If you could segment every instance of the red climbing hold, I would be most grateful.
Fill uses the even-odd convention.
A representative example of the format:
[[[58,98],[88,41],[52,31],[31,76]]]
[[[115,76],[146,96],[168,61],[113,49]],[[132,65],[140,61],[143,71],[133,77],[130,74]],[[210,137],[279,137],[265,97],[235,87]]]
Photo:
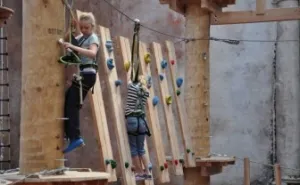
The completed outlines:
[[[164,164],[164,168],[167,169],[168,167],[168,165],[166,161]]]
[[[175,165],[178,165],[178,160],[174,160]]]
[[[173,66],[175,63],[175,62],[176,61],[172,60],[170,61]]]

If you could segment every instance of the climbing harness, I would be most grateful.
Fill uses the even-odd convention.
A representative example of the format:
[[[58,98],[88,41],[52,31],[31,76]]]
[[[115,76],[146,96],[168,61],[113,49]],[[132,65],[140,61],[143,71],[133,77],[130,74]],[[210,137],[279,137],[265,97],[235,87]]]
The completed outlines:
[[[134,111],[129,115],[126,117],[136,117],[138,123],[137,130],[134,132],[128,132],[129,135],[133,135],[135,136],[148,134],[146,135],[151,136],[151,134],[146,121],[145,118],[145,112],[143,102],[143,97],[147,95],[145,91],[142,87],[141,82],[139,82],[139,72],[140,68],[139,49],[139,37],[140,23],[138,19],[135,19],[134,33],[133,38],[132,48],[131,63],[131,80],[137,90],[137,98]],[[140,125],[140,118],[144,121],[146,129],[146,131],[145,132],[141,132],[139,131]]]

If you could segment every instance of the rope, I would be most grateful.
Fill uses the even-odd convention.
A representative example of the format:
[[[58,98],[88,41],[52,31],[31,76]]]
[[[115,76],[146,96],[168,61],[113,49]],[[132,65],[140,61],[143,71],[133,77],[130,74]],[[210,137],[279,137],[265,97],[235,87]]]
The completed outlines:
[[[135,22],[134,31],[132,47],[131,62],[131,81],[135,83],[136,82],[138,81],[139,70],[140,66],[139,51],[139,35],[140,25],[139,20],[136,19]]]
[[[254,42],[265,43],[263,42],[269,43],[269,42],[273,43],[282,42],[299,42],[300,40],[293,40],[295,39],[287,40],[258,40],[242,39],[238,39],[220,38],[211,37],[207,38],[188,38],[177,36],[167,33],[162,32],[145,25],[141,24],[140,25],[140,26],[146,29],[159,34],[177,39],[179,39],[180,40],[174,43],[184,42],[183,41],[187,42],[192,41],[199,41],[208,40],[221,42],[225,42],[225,43],[237,45],[238,44],[241,42]],[[107,0],[102,0],[105,2],[111,7],[128,19],[133,22],[135,22],[135,20],[133,19],[115,6]]]

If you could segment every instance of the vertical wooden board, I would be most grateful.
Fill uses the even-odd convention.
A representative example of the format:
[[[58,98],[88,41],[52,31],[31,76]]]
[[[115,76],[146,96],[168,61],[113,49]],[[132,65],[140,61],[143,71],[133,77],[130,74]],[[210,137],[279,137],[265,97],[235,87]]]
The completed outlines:
[[[156,157],[155,157],[157,161],[155,167],[156,173],[159,177],[158,178],[160,183],[165,183],[170,182],[169,171],[167,170],[160,171],[160,166],[163,166],[166,161],[165,153],[162,136],[159,121],[157,106],[153,106],[152,101],[153,97],[155,96],[153,84],[152,84],[150,89],[149,90],[149,96],[150,96],[147,102],[147,118],[152,135],[151,138],[153,142],[154,146],[154,149]],[[151,54],[147,51],[147,46],[144,42],[140,42],[140,55],[141,67],[141,71],[144,76],[149,76],[153,78],[151,74],[151,70],[150,65],[152,64],[146,64],[145,59],[144,61],[144,57],[147,53]]]
[[[113,52],[108,53],[106,47],[101,47],[101,52],[102,61],[105,62],[105,71],[106,75],[105,82],[106,80],[108,90],[110,95],[107,100],[112,104],[112,112],[114,120],[114,130],[116,135],[116,139],[118,147],[119,159],[121,164],[117,166],[121,168],[122,178],[122,184],[127,185],[134,185],[136,184],[134,176],[131,170],[131,167],[127,168],[125,167],[125,163],[132,164],[131,159],[128,140],[127,134],[125,126],[124,112],[122,104],[120,87],[116,86],[115,82],[118,78],[117,74],[116,67],[110,70],[107,65],[107,60],[112,58],[114,66],[116,66],[115,60]],[[99,29],[98,31],[100,35],[102,45],[106,45],[106,41],[112,41],[109,29],[99,25]]]
[[[162,52],[160,44],[154,42],[152,45],[153,50],[155,58],[154,64],[156,64],[156,70],[157,74],[154,74],[159,78],[159,75],[163,75],[165,79],[161,80],[159,79],[159,88],[161,100],[160,103],[164,104],[163,105],[164,114],[166,122],[167,129],[169,142],[170,142],[171,149],[172,161],[173,163],[175,160],[179,161],[180,157],[179,148],[178,137],[176,134],[176,130],[174,124],[174,116],[172,110],[172,106],[167,104],[166,102],[166,98],[170,95],[168,87],[168,85],[166,77],[166,70],[161,67],[161,63],[163,60]],[[183,175],[182,164],[178,162],[178,165],[172,165],[175,174],[178,175]]]
[[[20,157],[20,170],[21,174],[27,174],[47,169],[48,170],[63,167],[64,164],[62,160],[63,156],[62,150],[63,146],[63,121],[57,118],[62,118],[64,113],[64,66],[57,62],[61,53],[61,49],[57,41],[64,35],[64,7],[61,1],[23,0],[23,25],[22,32],[23,36],[22,45],[22,71],[21,116]]]
[[[174,98],[176,105],[177,111],[179,118],[179,122],[183,139],[184,148],[185,154],[184,153],[186,163],[185,166],[188,167],[192,167],[196,166],[195,159],[192,154],[193,152],[192,143],[191,145],[190,131],[186,123],[187,122],[186,118],[186,114],[185,103],[182,97],[182,96],[179,95],[174,97]],[[177,64],[176,61],[176,57],[174,45],[171,41],[166,41],[166,45],[168,54],[168,61],[171,61],[168,63],[168,67],[170,71],[172,82],[173,89],[175,96],[178,89],[182,92],[182,88],[178,88],[176,84],[176,81],[178,77],[176,74],[177,69],[176,68]],[[187,150],[191,150],[188,154]],[[172,65],[172,61],[174,62]]]
[[[118,45],[120,48],[120,49],[122,56],[124,67],[127,62],[130,62],[131,58],[131,46],[128,38],[127,38],[120,36],[119,36],[117,40],[118,40]],[[147,141],[145,139],[145,148],[146,152],[145,155],[149,162],[150,162],[149,150],[148,149]],[[151,180],[147,180],[146,179],[145,184],[149,185],[153,185],[154,183],[152,178]],[[126,78],[127,78],[127,83],[130,79],[130,70],[128,70]],[[152,171],[151,174],[152,176]],[[125,71],[125,68],[124,69]],[[144,167],[145,169],[145,166]],[[146,167],[147,169],[147,166]]]
[[[90,91],[88,95],[91,107],[94,123],[95,132],[98,144],[99,144],[100,156],[101,160],[102,159],[101,163],[106,171],[106,172],[111,174],[110,175],[109,182],[113,182],[117,180],[116,175],[116,170],[112,169],[111,165],[106,165],[106,160],[113,160],[113,155],[109,133],[105,111],[102,92],[100,84],[100,79],[98,75],[97,74],[97,79],[95,84],[94,87],[94,93],[93,95]]]
[[[266,0],[256,0],[256,14],[259,15],[263,15],[265,12],[266,4]]]

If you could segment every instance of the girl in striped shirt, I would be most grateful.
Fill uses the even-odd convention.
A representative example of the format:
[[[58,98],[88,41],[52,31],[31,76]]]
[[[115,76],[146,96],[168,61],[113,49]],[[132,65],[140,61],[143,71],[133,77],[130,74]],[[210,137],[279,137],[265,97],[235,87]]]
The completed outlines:
[[[144,141],[145,143],[145,135],[151,135],[145,119],[145,107],[149,93],[146,87],[146,82],[143,76],[140,76],[138,83],[129,82],[128,87],[126,107],[125,111],[126,123],[130,147],[133,165],[135,166],[137,174],[136,176],[136,180],[140,180],[144,179],[151,178],[148,166],[150,164],[145,156]],[[142,162],[145,168],[145,171],[143,171],[141,163]]]

